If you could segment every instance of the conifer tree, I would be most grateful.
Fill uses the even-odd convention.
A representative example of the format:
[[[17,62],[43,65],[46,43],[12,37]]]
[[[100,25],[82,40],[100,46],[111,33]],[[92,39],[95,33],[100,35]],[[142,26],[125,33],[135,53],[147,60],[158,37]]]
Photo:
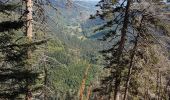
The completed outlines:
[[[154,32],[159,31],[155,28],[157,27],[161,27],[157,24],[163,20],[159,17],[159,13],[156,13],[156,5],[151,1],[139,1],[135,2],[132,0],[112,0],[114,1],[106,0],[101,0],[96,6],[100,7],[101,11],[97,11],[96,15],[91,19],[98,17],[105,21],[106,23],[104,25],[100,26],[96,29],[93,31],[96,33],[100,32],[104,30],[103,35],[104,36],[98,40],[100,40],[106,42],[105,46],[106,48],[104,50],[100,51],[103,55],[105,58],[105,67],[109,72],[109,73],[108,77],[105,77],[101,82],[101,87],[94,90],[94,92],[98,93],[97,99],[98,98],[102,99],[101,98],[109,100],[109,99],[118,100],[127,100],[128,95],[132,94],[133,93],[129,91],[138,91],[134,89],[134,85],[135,86],[139,84],[136,84],[137,79],[133,78],[137,76],[141,69],[145,69],[145,64],[150,60],[146,58],[150,58],[148,54],[145,58],[144,56],[146,53],[148,48],[155,43],[156,43],[157,39],[153,38],[158,35]],[[141,62],[144,58],[145,62]],[[164,28],[162,28],[162,30],[167,30]],[[142,63],[144,65],[139,65]]]
[[[34,59],[30,57],[30,56],[36,48],[37,46],[47,42],[47,40],[33,41],[32,40],[32,26],[27,26],[32,22],[32,18],[29,15],[31,15],[30,12],[27,16],[27,20],[29,21],[26,21],[24,19],[23,15],[22,15],[13,21],[9,20],[10,21],[4,21],[2,20],[6,18],[1,18],[0,27],[0,58],[1,56],[0,63],[0,88],[1,86],[0,93],[0,99],[7,99],[11,100],[16,99],[24,99],[23,95],[26,95],[25,99],[27,100],[31,100],[33,95],[32,92],[35,91],[41,87],[37,86],[36,85],[36,79],[37,81],[40,74],[40,71],[37,70],[37,68],[33,68],[29,66],[33,64],[32,60]],[[0,8],[0,13],[5,16],[12,16],[10,12],[17,14],[17,10],[20,5],[18,4],[14,4],[9,2],[3,3],[2,1]],[[25,26],[25,22],[26,22],[26,31],[27,35],[25,37],[25,32],[22,31],[22,29],[25,29],[24,24]],[[27,7],[31,6],[28,3]],[[23,13],[28,12],[27,10]]]
[[[33,4],[32,0],[25,0],[26,10],[27,14],[26,12],[26,35],[28,39],[28,40],[31,44],[32,41],[33,35],[32,33],[33,33],[32,27],[33,28],[32,24],[33,18],[32,19],[33,14],[32,16],[32,10]],[[30,95],[31,93],[31,88],[30,88],[28,83],[27,89],[26,100],[32,100],[32,95]],[[28,59],[31,59],[32,54],[30,53],[32,52],[30,48],[29,47],[27,53]],[[27,67],[32,67],[32,65],[30,62],[30,66]],[[29,84],[29,79],[28,82]],[[27,68],[29,69],[31,68]]]

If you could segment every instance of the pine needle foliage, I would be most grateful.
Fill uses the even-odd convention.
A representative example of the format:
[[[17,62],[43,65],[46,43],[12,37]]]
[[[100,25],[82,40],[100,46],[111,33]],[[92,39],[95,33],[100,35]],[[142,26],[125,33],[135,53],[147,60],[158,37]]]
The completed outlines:
[[[105,68],[108,72],[107,77],[104,77],[101,81],[101,86],[93,91],[99,95],[96,96],[97,100],[102,98],[107,100],[111,99],[116,100],[119,98],[122,100],[127,100],[131,95],[135,97],[135,95],[139,95],[141,93],[137,90],[134,90],[134,86],[139,86],[140,83],[137,82],[138,78],[132,78],[139,75],[140,71],[141,71],[145,68],[144,64],[152,63],[154,67],[155,63],[149,62],[145,54],[149,51],[146,50],[151,46],[157,43],[157,39],[154,38],[159,35],[155,32],[158,32],[157,28],[161,26],[157,24],[163,20],[159,17],[159,13],[156,13],[157,10],[155,9],[156,5],[151,1],[138,1],[136,2],[132,0],[118,0],[113,2],[108,0],[102,0],[95,6],[100,7],[100,11],[97,11],[93,18],[101,18],[101,20],[107,21],[101,26],[97,29],[94,30],[94,33],[98,33],[105,30],[103,37],[98,40],[105,42],[105,48],[99,53],[102,53],[105,59]],[[166,28],[159,28],[159,31],[162,30],[167,33]],[[141,60],[145,60],[142,66],[138,63],[141,63]],[[120,95],[124,95],[121,97]],[[131,92],[135,91],[137,92]]]
[[[28,95],[32,95],[32,92],[39,90],[42,86],[36,86],[39,79],[39,77],[41,73],[41,71],[36,68],[30,67],[30,63],[32,66],[33,62],[32,59],[28,59],[28,49],[32,51],[32,52],[36,50],[38,46],[43,44],[47,42],[49,40],[44,40],[34,41],[30,43],[22,30],[23,28],[24,30],[25,21],[21,20],[23,19],[18,18],[17,20],[11,21],[1,21],[0,24],[0,99],[14,100],[19,99],[24,99],[24,95],[27,93],[31,93]],[[10,4],[6,3],[8,4],[1,4],[0,7],[0,12],[5,15],[9,17],[12,15],[6,15],[7,11],[11,11],[16,13],[17,14],[14,10],[20,6],[14,4]],[[28,87],[29,85],[31,90],[28,91]]]

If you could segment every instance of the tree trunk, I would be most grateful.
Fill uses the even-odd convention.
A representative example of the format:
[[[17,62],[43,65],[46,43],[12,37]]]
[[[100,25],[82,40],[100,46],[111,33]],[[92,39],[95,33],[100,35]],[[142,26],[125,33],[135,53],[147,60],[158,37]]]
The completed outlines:
[[[32,0],[25,0],[26,4],[26,13],[27,11],[26,19],[27,23],[26,24],[26,33],[27,37],[30,42],[32,41],[33,34],[32,33],[32,19],[33,21],[32,12],[32,8],[33,4]]]
[[[32,8],[33,4],[32,0],[25,0],[26,8],[26,35],[28,39],[29,42],[32,42],[32,36],[33,38],[32,31],[32,17],[33,19],[32,14]],[[29,84],[29,79],[27,82],[28,85],[27,88],[26,98],[24,99],[28,100],[32,100],[32,94]],[[28,59],[31,59],[31,50],[29,47],[27,53]],[[30,67],[31,69],[31,65],[30,63]]]
[[[114,97],[114,100],[119,100],[119,97],[120,89],[121,77],[118,77],[117,75],[115,82]]]
[[[87,67],[85,72],[84,75],[81,85],[80,89],[79,90],[79,100],[83,100],[84,92],[85,88],[85,84],[87,79],[89,69],[91,66],[92,65],[88,65],[88,67]]]
[[[92,90],[92,85],[90,85],[87,92],[87,99],[85,100],[90,100],[90,98]]]
[[[138,33],[136,39],[135,38],[135,42],[132,52],[133,52],[130,59],[131,59],[128,71],[128,75],[125,87],[125,92],[123,100],[127,100],[128,89],[131,78],[131,74],[133,69],[134,64],[133,66],[134,59],[136,52],[138,44],[138,41],[140,34],[141,33]],[[140,26],[138,27],[142,27],[142,25],[143,17],[140,22]],[[140,32],[140,30],[138,31]]]
[[[44,86],[47,87],[49,86],[47,86],[48,84],[48,72],[46,64],[46,59],[43,61],[45,62],[44,65],[44,75],[45,73],[44,80]],[[46,88],[44,88],[44,100],[48,100],[48,96],[47,93]]]
[[[132,70],[134,65],[133,64],[136,51],[138,42],[139,34],[136,38],[135,44],[133,50],[133,52],[130,59],[131,59],[128,71],[128,74],[126,83],[125,88],[125,92],[123,100],[127,100],[128,89],[131,78],[131,76]]]
[[[123,26],[121,32],[121,37],[120,44],[118,48],[118,62],[120,61],[120,57],[123,51],[124,45],[125,45],[126,37],[127,30],[128,26],[129,16],[129,12],[130,8],[131,0],[127,0],[127,4],[126,8],[125,15],[123,23]],[[120,73],[119,68],[117,72],[119,73],[117,73],[118,75],[117,74],[118,78],[117,76],[115,82],[114,97],[114,100],[118,100],[118,93],[120,92],[120,88],[121,76],[121,71]],[[119,67],[119,63],[118,64]]]
[[[120,91],[118,91],[117,94],[116,100],[121,100],[120,97],[121,93],[120,95]]]
[[[128,28],[129,16],[129,12],[130,8],[131,0],[127,0],[127,4],[126,8],[125,15],[123,23],[123,26],[121,32],[121,39],[120,44],[118,49],[120,52],[121,53],[122,53],[124,46],[126,38],[127,28]],[[120,54],[119,53],[119,55],[120,55]]]

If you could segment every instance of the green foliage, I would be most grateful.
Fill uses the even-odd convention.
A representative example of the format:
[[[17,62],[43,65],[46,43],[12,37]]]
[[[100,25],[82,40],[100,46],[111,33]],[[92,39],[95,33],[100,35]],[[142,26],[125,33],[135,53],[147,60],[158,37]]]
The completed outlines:
[[[144,83],[148,85],[148,89],[151,93],[147,95],[148,99],[152,92],[154,94],[155,84],[156,83],[152,81],[153,73],[151,70],[155,70],[157,69],[149,66],[156,66],[159,62],[159,60],[154,49],[151,46],[157,42],[160,38],[154,38],[160,36],[160,34],[163,36],[168,36],[169,31],[168,26],[161,18],[155,16],[156,9],[147,9],[144,4],[149,4],[149,6],[157,6],[153,2],[147,1],[135,2],[135,4],[133,0],[125,0],[122,2],[118,1],[117,3],[113,3],[110,1],[100,0],[97,6],[102,8],[96,12],[95,18],[99,18],[102,20],[106,20],[104,24],[93,31],[97,34],[102,34],[102,37],[98,39],[105,42],[105,47],[101,52],[103,55],[105,62],[105,68],[109,71],[109,75],[108,75],[103,79],[101,79],[101,86],[93,91],[100,97],[105,97],[108,99],[112,99],[116,100],[118,93],[124,94],[124,100],[129,99],[125,97],[131,97],[131,99],[138,96],[145,95],[146,91],[142,92],[138,89],[143,87],[141,86],[142,82],[138,82],[139,74],[144,75],[142,76],[149,75],[145,80],[144,78]],[[142,4],[145,7],[141,7]],[[142,73],[143,69],[145,71]],[[112,93],[114,95],[112,98]]]
[[[24,22],[20,20],[21,21],[12,21],[14,22],[10,21],[2,22],[0,24],[0,32],[8,31],[13,30],[17,30],[21,28],[22,26],[23,28]]]
[[[28,85],[31,89],[31,91],[37,91],[38,87],[35,86],[39,77],[40,73],[40,69],[35,68],[38,66],[32,66],[37,64],[37,60],[35,55],[34,51],[36,50],[37,46],[47,42],[47,40],[43,40],[30,42],[22,31],[22,27],[24,26],[24,21],[18,18],[17,20],[12,21],[9,19],[13,16],[9,15],[6,15],[6,12],[3,12],[4,11],[13,11],[15,7],[17,8],[18,6],[13,7],[12,5],[5,5],[5,4],[0,7],[2,11],[4,16],[7,16],[3,18],[0,19],[3,20],[10,20],[8,21],[1,21],[0,24],[0,72],[0,99],[10,99],[8,100],[19,98],[21,97],[23,100],[22,96],[26,94],[28,91]],[[28,58],[28,50],[31,50],[32,54],[34,54],[33,58],[31,59]],[[35,60],[33,63],[33,59]]]
[[[55,38],[48,42],[48,52],[46,53],[48,57],[47,59],[48,61],[47,65],[48,71],[48,75],[50,87],[51,89],[52,87],[53,91],[56,91],[55,95],[59,95],[60,99],[65,99],[63,100],[69,99],[64,96],[69,93],[71,97],[76,97],[79,89],[86,69],[89,64],[93,67],[91,69],[90,67],[88,77],[86,81],[86,86],[89,86],[95,78],[99,70],[98,65],[97,67],[98,62],[93,62],[93,61],[90,56],[91,55],[90,52],[88,52],[82,51],[87,49],[80,49],[80,53],[81,54],[77,55],[76,54],[77,47],[81,48],[81,46],[84,48],[88,48],[88,46],[86,47],[81,45],[81,43],[82,41],[75,37],[72,39],[77,39],[73,41],[69,41],[69,44],[72,43],[70,44],[74,43],[74,45],[72,45],[72,47],[66,45],[66,43],[61,43],[63,42],[57,39],[55,41]],[[97,56],[97,54],[93,54],[93,58]],[[67,90],[71,90],[74,92],[72,93],[71,93]],[[55,98],[54,94],[50,96],[53,98]],[[85,56],[87,53],[89,53],[90,54]],[[82,44],[85,45],[86,45],[86,43]],[[84,56],[79,56],[81,55],[84,55]],[[75,48],[74,46],[75,44]]]
[[[1,12],[5,13],[10,14],[5,11],[13,11],[17,8],[21,6],[17,4],[0,4],[0,12]]]

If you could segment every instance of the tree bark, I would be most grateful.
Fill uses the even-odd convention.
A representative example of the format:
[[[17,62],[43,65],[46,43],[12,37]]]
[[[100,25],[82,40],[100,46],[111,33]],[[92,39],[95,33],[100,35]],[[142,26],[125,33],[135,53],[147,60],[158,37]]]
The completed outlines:
[[[32,19],[33,21],[32,12],[32,8],[33,4],[32,0],[25,0],[26,8],[26,35],[28,39],[29,42],[32,42],[32,36],[33,38],[32,31]],[[31,80],[28,80],[27,83],[28,87],[27,85],[27,91],[25,99],[28,100],[32,100],[32,94],[31,89],[29,85],[29,81]],[[30,48],[29,47],[27,53],[28,59],[31,59],[31,53],[32,53]],[[30,67],[31,69],[31,65],[30,63]]]
[[[121,39],[120,44],[118,48],[118,56],[119,54],[118,58],[118,62],[120,61],[120,57],[123,51],[123,50],[125,43],[126,39],[126,35],[128,27],[129,16],[129,12],[130,8],[131,0],[127,0],[127,2],[125,14],[124,21],[123,22],[123,26],[121,32]],[[121,72],[119,70],[119,68],[117,72],[118,72],[117,75],[118,73],[117,77],[118,76],[115,81],[114,97],[114,100],[119,100],[117,99],[118,97],[118,93],[120,90],[121,74],[120,76]],[[119,67],[119,63],[118,64]]]
[[[90,85],[87,92],[87,99],[85,100],[90,100],[90,98],[92,90],[92,85]]]
[[[88,67],[87,67],[85,72],[83,78],[80,89],[79,90],[79,100],[83,100],[84,95],[85,85],[87,78],[89,69],[91,66],[92,65],[88,65]]]
[[[134,65],[133,64],[136,51],[138,42],[139,34],[136,38],[135,44],[133,50],[133,54],[132,52],[130,64],[129,66],[127,79],[125,87],[125,92],[123,100],[127,100],[128,89],[131,78],[131,75],[133,68]]]
[[[120,86],[121,81],[120,77],[116,77],[115,83],[114,96],[114,100],[119,100],[119,96]]]
[[[25,0],[26,4],[26,13],[27,11],[26,19],[27,23],[26,21],[26,34],[29,41],[32,41],[33,34],[32,33],[32,29],[33,31],[32,26],[32,19],[33,21],[32,12],[33,8],[31,7],[33,7],[33,3],[32,0]]]
[[[128,89],[131,78],[131,74],[133,69],[134,64],[133,66],[133,63],[136,52],[138,44],[138,40],[140,35],[140,31],[142,31],[140,29],[138,30],[139,34],[138,32],[135,40],[134,48],[133,46],[132,52],[133,52],[130,59],[131,59],[128,71],[128,75],[125,87],[125,92],[123,100],[127,100]],[[142,27],[143,17],[142,18],[140,22],[140,26],[138,27]]]
[[[120,44],[118,50],[120,50],[120,53],[122,53],[124,46],[126,38],[126,35],[128,27],[129,17],[129,12],[130,8],[131,0],[127,0],[127,4],[124,18],[123,25],[121,32],[121,39]],[[120,54],[119,53],[119,55],[120,55]]]

